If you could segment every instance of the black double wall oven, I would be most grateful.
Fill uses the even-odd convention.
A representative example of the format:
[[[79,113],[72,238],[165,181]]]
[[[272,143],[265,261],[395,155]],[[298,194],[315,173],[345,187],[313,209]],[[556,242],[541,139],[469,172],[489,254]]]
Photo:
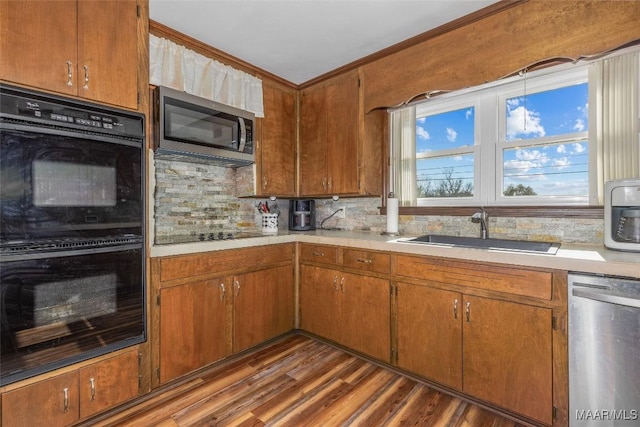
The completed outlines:
[[[6,384],[142,342],[146,339],[144,280],[144,175],[144,115],[3,85],[0,89],[0,239],[1,335],[0,385]]]

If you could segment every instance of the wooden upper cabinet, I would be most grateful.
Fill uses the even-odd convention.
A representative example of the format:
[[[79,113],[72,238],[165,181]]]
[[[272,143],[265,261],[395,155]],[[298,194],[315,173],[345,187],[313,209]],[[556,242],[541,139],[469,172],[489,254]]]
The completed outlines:
[[[318,85],[303,90],[301,94],[300,137],[300,196],[345,195],[358,195],[360,191],[359,180],[359,148],[360,144],[359,123],[359,82],[358,71],[354,70],[340,75]]]
[[[137,73],[138,45],[138,12],[136,0],[109,1],[69,0],[41,2],[37,1],[9,1],[0,2],[0,27],[1,34],[0,77],[6,81],[54,92],[133,109],[138,107]]]
[[[256,178],[257,182],[256,189],[257,195],[264,196],[295,196],[296,134],[296,94],[292,89],[288,89],[276,87],[265,81],[263,87],[264,118],[258,119],[259,127],[256,144],[258,161]]]

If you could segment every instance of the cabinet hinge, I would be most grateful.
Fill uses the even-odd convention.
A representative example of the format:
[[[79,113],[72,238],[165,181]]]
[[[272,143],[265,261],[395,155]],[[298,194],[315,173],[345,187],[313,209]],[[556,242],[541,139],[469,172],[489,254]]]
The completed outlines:
[[[142,375],[139,375],[138,378],[138,389],[141,390],[142,388]]]
[[[552,330],[557,330],[557,318],[556,316],[552,316]]]
[[[137,5],[136,8],[137,18],[140,18],[141,15],[140,10],[140,5]]]
[[[159,381],[160,379],[160,368],[158,368],[160,367],[156,368],[156,376]]]
[[[160,306],[161,299],[161,295],[159,293],[156,298],[156,305],[159,306]]]
[[[552,409],[552,419],[557,419],[557,407],[553,406]]]

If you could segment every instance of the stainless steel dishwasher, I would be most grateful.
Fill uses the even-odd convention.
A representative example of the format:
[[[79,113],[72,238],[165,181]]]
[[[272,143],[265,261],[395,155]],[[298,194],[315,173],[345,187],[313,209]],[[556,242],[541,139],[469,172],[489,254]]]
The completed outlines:
[[[569,302],[569,419],[570,427],[636,427],[640,425],[640,279],[581,274],[570,274],[568,282]]]

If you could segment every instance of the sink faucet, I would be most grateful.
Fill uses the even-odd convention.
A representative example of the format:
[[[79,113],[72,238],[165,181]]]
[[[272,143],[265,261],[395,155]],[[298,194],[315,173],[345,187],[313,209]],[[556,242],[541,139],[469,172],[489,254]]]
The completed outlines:
[[[480,235],[481,239],[487,239],[489,236],[487,224],[488,217],[488,213],[482,207],[480,212],[474,213],[471,217],[471,221],[475,223],[480,223]]]

